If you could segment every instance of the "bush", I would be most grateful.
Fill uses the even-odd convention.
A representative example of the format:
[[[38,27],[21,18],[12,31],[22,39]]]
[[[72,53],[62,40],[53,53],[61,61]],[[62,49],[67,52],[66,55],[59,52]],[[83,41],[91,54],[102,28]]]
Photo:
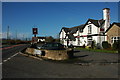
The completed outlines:
[[[97,49],[102,49],[100,43],[97,43],[96,48]]]
[[[112,46],[113,48],[113,50],[118,50],[119,48],[119,43],[118,42],[114,42]]]
[[[107,41],[103,41],[102,44],[103,49],[110,49],[111,47],[111,46]]]

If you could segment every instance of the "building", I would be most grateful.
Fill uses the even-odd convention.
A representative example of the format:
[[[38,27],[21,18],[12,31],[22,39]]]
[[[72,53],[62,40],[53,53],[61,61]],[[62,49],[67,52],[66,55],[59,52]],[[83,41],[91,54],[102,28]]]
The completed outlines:
[[[97,44],[101,44],[103,40],[104,42],[105,40],[104,30],[105,20],[102,19],[100,20],[88,19],[88,20],[84,26],[84,28],[82,34],[83,38],[86,43],[85,46],[87,46],[88,44],[88,46],[92,45],[92,41],[93,41]]]
[[[45,42],[46,38],[47,37],[36,37],[38,38],[38,42]]]
[[[99,44],[101,47],[101,45],[103,41],[107,41],[107,33],[104,32],[109,28],[110,24],[110,9],[108,8],[104,8],[103,11],[103,19],[97,20],[92,19],[88,19],[86,23],[82,25],[77,26],[70,28],[63,27],[60,32],[59,35],[60,35],[60,39],[61,43],[62,43],[67,46],[71,45],[76,46],[85,46],[83,45],[87,46],[91,46],[93,41],[97,44]]]
[[[34,43],[45,42],[46,41],[46,37],[32,37],[32,43]]]
[[[84,23],[83,25],[81,25],[70,28],[63,27],[61,30],[59,36],[60,34],[60,39],[61,43],[67,46],[70,45],[79,46],[83,44],[80,44],[79,40],[80,42],[79,38],[76,38],[81,35],[79,34],[81,34],[84,27]]]
[[[115,42],[119,40],[120,40],[120,23],[115,23],[115,22],[106,30],[108,43],[112,44],[111,45]]]

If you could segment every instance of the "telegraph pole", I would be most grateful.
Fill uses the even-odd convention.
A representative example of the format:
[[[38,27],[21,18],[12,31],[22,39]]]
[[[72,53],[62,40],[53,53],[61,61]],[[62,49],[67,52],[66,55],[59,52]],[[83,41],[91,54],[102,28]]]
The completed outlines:
[[[7,41],[9,38],[9,25],[7,28]]]

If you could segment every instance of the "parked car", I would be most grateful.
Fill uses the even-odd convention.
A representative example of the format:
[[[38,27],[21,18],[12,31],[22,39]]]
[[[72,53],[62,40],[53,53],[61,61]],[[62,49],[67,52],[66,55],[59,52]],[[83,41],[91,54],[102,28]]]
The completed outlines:
[[[41,47],[45,44],[37,44],[36,47],[37,45],[37,49],[41,49]]]
[[[65,50],[64,45],[63,45],[59,43],[47,43],[43,45],[39,48],[41,49],[52,50]]]

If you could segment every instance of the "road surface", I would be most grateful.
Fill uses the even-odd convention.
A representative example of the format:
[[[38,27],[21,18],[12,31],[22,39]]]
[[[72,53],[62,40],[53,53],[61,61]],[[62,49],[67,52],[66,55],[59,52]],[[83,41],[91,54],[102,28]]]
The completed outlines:
[[[1,51],[2,49],[2,60],[6,60],[8,58],[12,56],[18,52],[19,52],[28,47],[29,46],[31,45],[27,44],[19,44],[17,45],[13,45],[5,46],[1,48],[0,49]]]
[[[117,54],[112,54],[112,55],[108,53],[99,53],[97,54],[96,52],[92,54],[92,52],[82,51],[75,52],[76,59],[74,59],[72,60],[67,62],[51,61],[48,60],[48,61],[40,59],[33,57],[32,57],[18,53],[16,56],[5,62],[3,62],[2,67],[3,65],[2,73],[3,73],[2,77],[5,78],[118,78],[118,64],[117,62],[111,63],[106,63],[101,64],[100,61],[104,61],[102,60],[103,58],[105,62],[107,61],[104,59],[107,59],[109,61],[109,57],[110,58],[113,59],[115,59],[117,56]],[[92,61],[94,62],[90,64],[84,63],[86,59],[86,61],[90,60],[100,60],[98,61],[100,62],[98,62]],[[108,58],[105,58],[108,54]],[[110,60],[111,61],[117,61],[115,60]],[[83,65],[79,64],[82,63]],[[96,58],[97,57],[99,58]]]

